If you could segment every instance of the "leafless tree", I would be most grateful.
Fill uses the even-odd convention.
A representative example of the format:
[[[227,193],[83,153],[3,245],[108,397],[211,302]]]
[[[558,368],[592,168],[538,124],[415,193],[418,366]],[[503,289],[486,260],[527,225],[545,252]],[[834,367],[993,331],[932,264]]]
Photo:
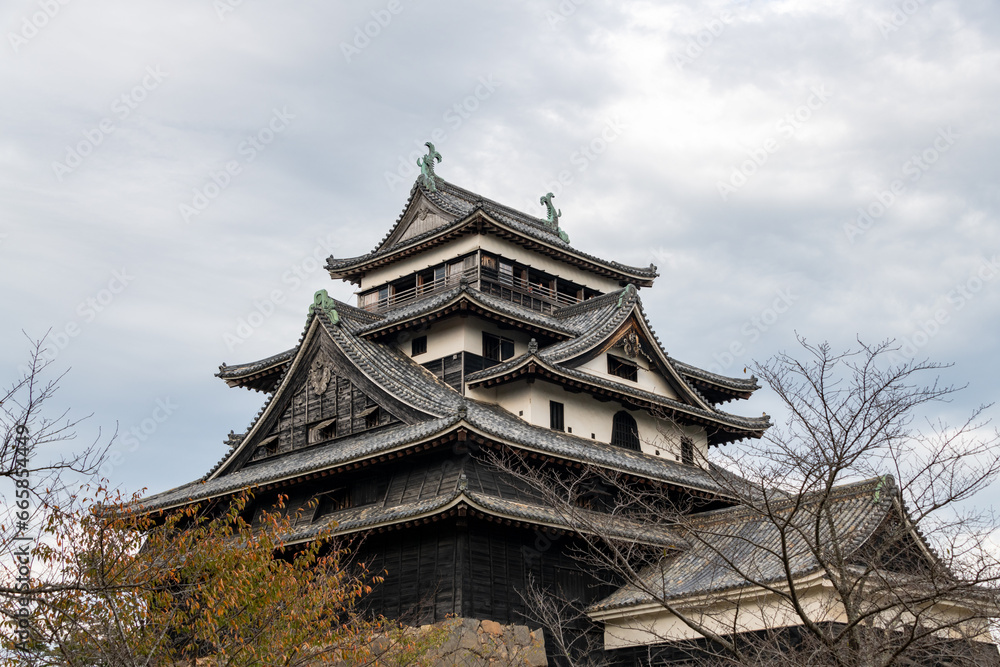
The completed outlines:
[[[45,408],[57,391],[62,374],[52,376],[44,355],[44,339],[31,341],[29,362],[0,394],[0,510],[0,620],[27,639],[26,616],[37,594],[65,586],[52,584],[39,585],[36,572],[32,571],[32,558],[47,510],[59,506],[66,508],[76,503],[78,484],[96,474],[105,457],[108,443],[102,446],[100,433],[94,442],[72,453],[61,452],[63,443],[75,439],[76,429],[83,419],[72,418],[66,410],[52,416]]]
[[[578,527],[587,547],[578,554],[587,568],[622,586],[619,593],[590,609],[591,617],[641,636],[651,663],[670,659],[702,665],[831,665],[839,667],[1000,664],[989,637],[994,619],[1000,615],[997,598],[1000,560],[990,538],[998,525],[992,510],[974,504],[1000,475],[1000,434],[989,430],[982,405],[955,427],[930,414],[960,390],[935,379],[943,365],[899,358],[891,340],[835,354],[827,344],[813,345],[800,338],[801,355],[780,354],[752,369],[783,404],[782,420],[758,441],[742,441],[695,463],[716,488],[715,498],[684,497],[656,485],[598,468],[571,471],[539,467],[510,454],[493,456],[493,462],[529,484]],[[609,529],[608,517],[675,532],[682,546],[665,550],[618,538]],[[671,413],[661,414],[664,437],[680,437]],[[611,489],[598,513],[588,498],[595,488]],[[643,617],[622,613],[645,604]]]

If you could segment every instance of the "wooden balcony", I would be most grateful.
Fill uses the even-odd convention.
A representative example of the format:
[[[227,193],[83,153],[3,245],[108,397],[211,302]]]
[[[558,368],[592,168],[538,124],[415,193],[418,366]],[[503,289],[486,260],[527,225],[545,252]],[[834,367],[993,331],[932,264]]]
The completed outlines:
[[[582,299],[561,292],[543,284],[535,284],[512,275],[479,266],[407,289],[391,293],[386,297],[364,304],[359,302],[359,307],[374,313],[383,313],[452,288],[460,284],[463,276],[472,287],[489,294],[539,312],[549,313],[558,308],[577,303]]]

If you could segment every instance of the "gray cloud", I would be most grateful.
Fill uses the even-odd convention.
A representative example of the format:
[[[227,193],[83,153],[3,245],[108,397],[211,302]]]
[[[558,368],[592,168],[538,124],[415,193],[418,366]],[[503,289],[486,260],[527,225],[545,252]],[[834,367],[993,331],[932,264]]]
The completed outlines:
[[[410,181],[392,188],[387,180],[436,129],[445,132],[439,173],[451,181],[538,214],[537,197],[557,185],[563,225],[579,248],[631,264],[659,264],[662,276],[643,301],[669,352],[685,360],[740,375],[746,363],[792,347],[795,332],[843,346],[860,336],[923,341],[918,354],[955,363],[945,378],[971,386],[949,412],[997,399],[1000,275],[959,300],[985,259],[1000,254],[997,187],[998,15],[994,2],[605,2],[437,3],[376,1],[349,5],[240,3],[220,17],[212,1],[123,4],[67,3],[15,51],[10,41],[39,10],[38,2],[3,8],[0,69],[5,101],[0,139],[0,272],[5,294],[0,356],[9,377],[26,358],[23,334],[65,333],[55,367],[71,367],[60,401],[92,417],[90,428],[141,429],[109,474],[128,489],[163,489],[198,477],[222,455],[225,434],[246,427],[263,397],[228,389],[211,375],[219,364],[264,357],[294,345],[316,288],[350,299],[352,290],[308,269],[308,257],[329,235],[340,257],[365,253],[382,237],[403,206]],[[236,161],[241,170],[187,223],[179,210]],[[859,237],[844,231],[899,178],[906,186]],[[277,289],[283,297],[253,334],[235,345],[226,338]],[[915,181],[905,165],[930,148],[943,127],[958,137]],[[777,145],[725,201],[718,190],[770,140]],[[277,108],[295,117],[250,159],[245,142],[261,136]],[[122,267],[135,277],[91,318],[87,299],[97,299]],[[90,151],[61,181],[53,166],[89,140]],[[157,399],[179,406],[147,435]],[[767,310],[788,290],[795,301],[771,323]],[[764,395],[739,409],[749,414],[774,408]],[[925,325],[943,308],[949,320],[928,336]],[[138,94],[150,67],[167,75]],[[802,113],[818,86],[829,98]],[[618,128],[611,141],[598,141],[610,122]],[[353,43],[367,28],[371,34],[363,49]],[[106,118],[113,130],[94,135]]]

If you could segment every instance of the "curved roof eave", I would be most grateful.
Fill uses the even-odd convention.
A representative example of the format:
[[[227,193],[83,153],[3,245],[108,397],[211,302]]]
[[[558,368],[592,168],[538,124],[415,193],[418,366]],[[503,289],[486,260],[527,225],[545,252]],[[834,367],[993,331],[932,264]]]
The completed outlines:
[[[356,257],[340,259],[329,257],[325,267],[332,277],[357,282],[358,277],[370,269],[397,261],[424,249],[427,244],[438,244],[448,241],[450,236],[465,233],[475,223],[484,221],[521,240],[523,245],[550,255],[559,255],[561,260],[570,262],[597,274],[624,282],[632,282],[648,287],[658,275],[654,265],[647,268],[630,266],[602,259],[575,249],[558,239],[543,238],[543,232],[515,226],[491,216],[489,212],[478,206],[469,213],[454,221],[413,237],[402,243],[383,250]]]

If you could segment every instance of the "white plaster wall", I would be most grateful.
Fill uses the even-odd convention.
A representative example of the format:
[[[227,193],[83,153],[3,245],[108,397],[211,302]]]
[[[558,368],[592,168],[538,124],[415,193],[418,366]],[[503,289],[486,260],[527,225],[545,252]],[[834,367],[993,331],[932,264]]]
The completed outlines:
[[[636,363],[638,367],[637,382],[632,382],[608,373],[608,353],[602,354],[576,369],[593,374],[603,378],[628,385],[672,399],[677,399],[677,395],[654,365],[649,362],[646,358],[640,355],[635,358],[629,358],[620,349],[611,351],[611,355]]]
[[[739,601],[719,596],[680,606],[681,613],[712,631],[723,635],[744,632],[801,625],[802,619],[788,601],[772,594],[763,594],[743,591]],[[661,610],[607,619],[605,623],[605,647],[609,649],[697,638],[701,636],[671,613]],[[992,641],[988,628],[982,621],[969,621],[969,610],[961,606],[938,604],[922,611],[922,620],[933,625],[952,628],[937,634],[954,638],[963,636],[986,642]],[[801,585],[797,590],[805,615],[814,622],[846,622],[846,615],[831,586],[825,580],[815,580],[811,585]],[[882,624],[894,627],[911,620],[887,613],[881,617]]]
[[[362,278],[359,292],[414,273],[453,259],[472,251],[479,247],[479,236],[475,235],[465,236],[438,247],[424,251],[414,256],[398,261],[387,266],[370,271]]]
[[[479,355],[483,352],[482,333],[485,332],[511,339],[514,343],[514,356],[526,353],[531,335],[518,330],[502,329],[496,324],[472,315],[463,318],[456,315],[434,323],[424,330],[404,332],[397,337],[393,344],[405,354],[411,356],[412,346],[410,341],[415,337],[427,335],[427,352],[414,358],[418,363],[425,363],[452,354],[465,351]]]
[[[607,292],[620,288],[617,281],[596,275],[529,250],[511,242],[489,235],[468,235],[385,267],[368,272],[362,279],[359,291],[363,291],[459,257],[478,248],[501,255],[531,267],[603,292]]]
[[[512,242],[490,235],[480,235],[481,249],[498,254],[544,272],[560,277],[603,292],[613,291],[620,287],[616,280],[599,276],[592,273],[524,248]]]
[[[624,408],[619,403],[612,401],[602,402],[584,393],[571,393],[557,385],[541,380],[529,384],[525,379],[494,388],[471,390],[468,394],[470,398],[495,403],[529,423],[546,429],[550,426],[549,400],[564,403],[564,420],[567,431],[574,435],[607,443],[611,440],[613,415]],[[679,443],[681,438],[675,426],[658,420],[642,410],[626,410],[636,419],[642,451],[647,454],[680,461]],[[686,427],[683,432],[694,441],[696,448],[704,454],[707,450],[707,439],[704,429],[695,427]]]
[[[715,598],[694,606],[680,607],[683,614],[712,631],[724,635],[735,632],[745,632],[771,628],[787,627],[801,624],[801,619],[791,606],[784,600],[772,595],[757,597],[745,597],[736,603],[725,598]],[[675,616],[663,609],[651,613],[605,620],[605,648],[609,649],[697,638],[701,636]],[[809,617],[814,620],[837,621],[843,619],[843,610],[828,587],[816,586],[801,591],[801,602]]]

